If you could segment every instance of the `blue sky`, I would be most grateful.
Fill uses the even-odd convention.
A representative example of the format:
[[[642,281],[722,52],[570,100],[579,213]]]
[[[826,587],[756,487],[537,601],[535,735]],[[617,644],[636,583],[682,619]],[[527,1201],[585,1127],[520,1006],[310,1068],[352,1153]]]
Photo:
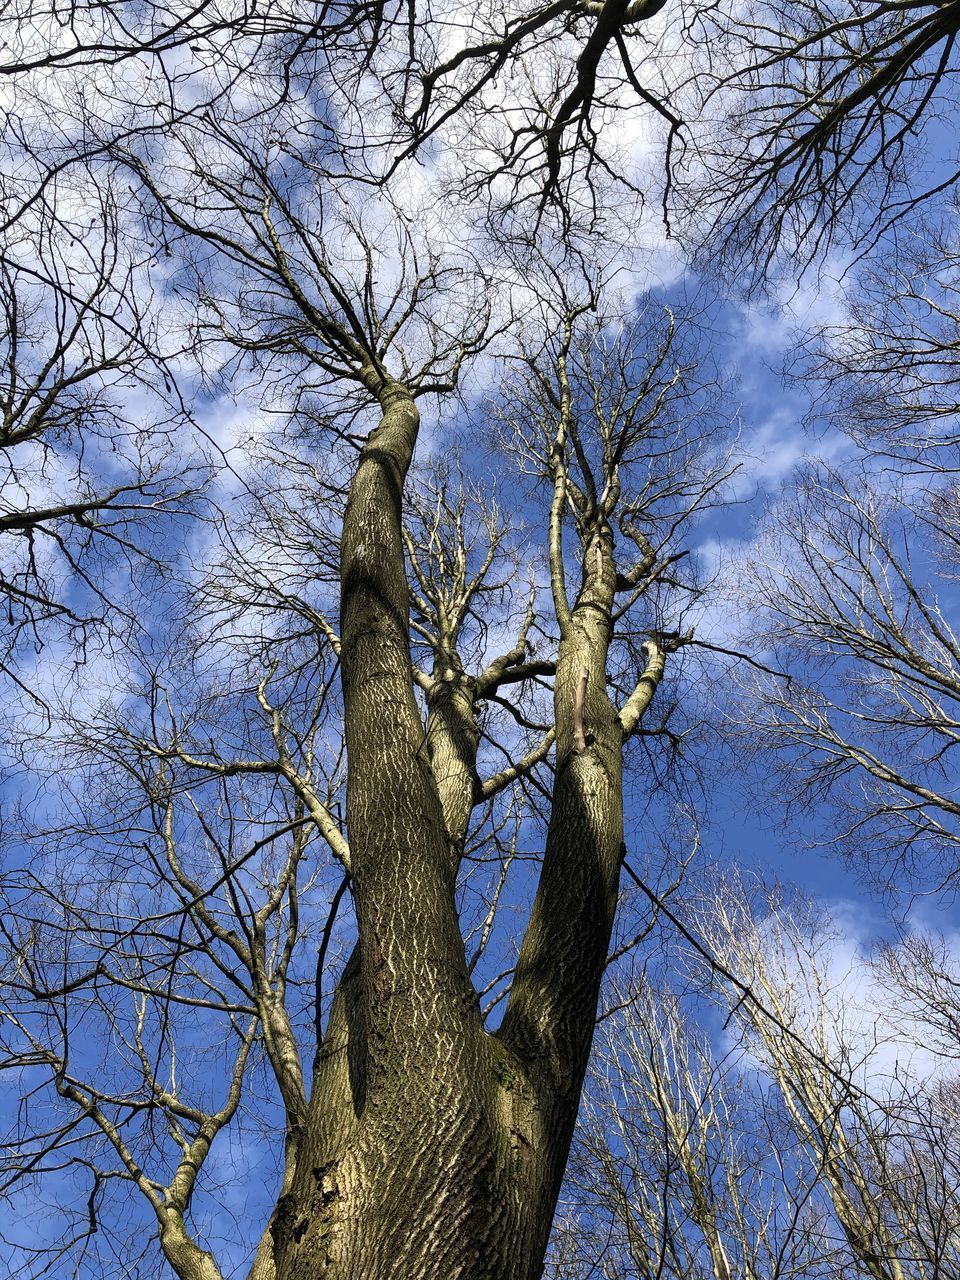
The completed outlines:
[[[254,571],[309,593],[315,607],[334,608],[331,581],[324,577],[322,500],[309,506],[310,483],[341,476],[351,453],[321,424],[282,435],[293,392],[286,373],[226,358],[218,343],[198,362],[192,339],[191,267],[153,241],[135,203],[121,210],[121,239],[138,263],[135,279],[189,411],[172,437],[173,457],[215,469],[200,521],[176,518],[146,543],[175,569],[172,582],[151,574],[136,556],[105,560],[98,567],[108,592],[132,600],[134,649],[92,643],[84,663],[74,663],[76,636],[55,628],[19,653],[19,675],[54,706],[55,729],[45,734],[43,711],[12,694],[5,713],[19,727],[2,793],[7,830],[16,833],[21,799],[31,822],[56,828],[34,846],[8,834],[5,871],[15,881],[27,868],[81,877],[92,902],[137,910],[150,895],[144,812],[123,788],[122,769],[86,763],[117,732],[193,714],[198,755],[206,739],[240,754],[269,748],[269,728],[252,695],[271,647],[272,613],[206,594],[209,627],[194,656],[179,653],[184,637],[204,631],[203,610],[182,593],[231,559],[225,529],[249,552]],[[720,389],[701,406],[724,424],[740,469],[728,487],[736,501],[706,513],[685,537],[704,574],[717,576],[715,593],[694,610],[698,638],[722,646],[749,645],[729,582],[754,553],[762,518],[803,463],[819,459],[846,469],[857,455],[849,439],[819,421],[803,384],[783,385],[779,372],[800,333],[844,317],[841,261],[751,304],[687,273],[678,245],[666,241],[651,200],[632,224],[609,211],[605,253],[621,270],[609,289],[611,310],[633,308],[646,288],[656,304],[698,308],[701,355]],[[763,759],[746,761],[737,739],[707,729],[694,739],[701,780],[696,794],[703,866],[739,866],[760,878],[795,885],[852,926],[858,955],[866,956],[873,941],[919,925],[955,932],[960,922],[952,899],[882,900],[853,866],[822,847],[828,826],[819,809],[784,821]],[[220,1241],[225,1269],[239,1268],[274,1195],[275,1159],[258,1126],[279,1119],[269,1082],[257,1067],[247,1113],[219,1140],[206,1172],[224,1187],[196,1201],[196,1221],[212,1223],[210,1244]],[[464,382],[466,404],[424,405],[423,457],[450,459],[456,446],[476,479],[496,468],[511,519],[536,527],[544,509],[502,464],[477,448],[482,399],[509,365],[502,352],[517,340],[514,333],[477,359]],[[397,186],[421,246],[439,242],[460,268],[470,252],[488,249],[477,209],[441,205],[445,154],[440,147],[429,165],[408,167]],[[130,467],[139,429],[160,405],[160,393],[126,387],[120,398],[133,426],[121,445],[107,433],[82,445],[58,441],[46,472],[35,457],[34,499],[77,467],[80,455],[98,479]],[[627,816],[631,862],[668,884],[671,858],[692,839],[692,829],[667,793],[644,797],[642,777],[633,779]],[[686,664],[672,691],[717,726],[729,713],[728,660],[709,656]],[[209,1055],[207,1024],[184,1022],[178,1068],[185,1089],[212,1096],[222,1085],[228,1059]],[[389,226],[393,211],[367,187],[345,193],[342,205],[385,241],[377,283],[382,291],[402,278]],[[322,904],[340,878],[329,859],[310,891],[311,938],[296,968],[298,1021],[308,1024],[311,963],[322,922]],[[283,650],[288,666],[267,690],[293,689],[291,719],[307,720],[306,694],[319,684],[307,642]],[[500,258],[491,287],[495,307],[535,315],[538,280]],[[245,324],[235,264],[213,266],[206,248],[194,268],[204,288],[221,291],[227,321]],[[238,848],[264,814],[282,819],[282,800],[252,784],[237,804],[249,826],[237,832],[214,800],[210,808]],[[635,118],[614,124],[620,145],[650,177],[657,163],[650,130]],[[121,1184],[109,1184],[115,1221],[135,1237],[151,1228],[150,1210]],[[39,1200],[4,1207],[14,1234],[58,1229]],[[133,816],[112,843],[94,829],[59,837],[72,821],[94,820],[122,802]],[[504,896],[504,921],[519,920],[533,885],[530,870],[521,868]],[[161,138],[156,148],[175,186],[193,181],[176,146]],[[6,1079],[4,1112],[15,1127],[19,1093],[38,1077],[31,1067]],[[517,933],[506,926],[477,982],[494,981]],[[66,565],[51,552],[50,572],[71,605],[90,599],[81,583],[62,581]],[[123,891],[109,890],[101,868],[112,857],[127,861]],[[282,530],[267,528],[272,501],[293,495],[292,512]],[[199,822],[182,817],[183,842],[202,865]],[[80,1042],[79,1067],[94,1070],[111,1033],[104,1042]],[[348,912],[334,937],[334,960],[346,954],[351,936]],[[332,254],[350,241],[345,218],[323,240]],[[643,909],[632,895],[621,928],[642,924]],[[538,826],[520,824],[520,850],[543,839]],[[61,710],[96,722],[86,741]],[[82,185],[64,196],[72,213],[92,196]],[[328,110],[305,101],[290,105],[292,119]],[[0,1257],[13,1275],[22,1258],[9,1246],[0,1245]],[[491,628],[477,645],[502,644],[511,628]],[[49,104],[33,102],[32,124],[38,128]],[[341,778],[336,746],[319,734]],[[13,485],[0,496],[10,506],[23,495]],[[51,1201],[67,1198],[55,1177],[48,1193]],[[289,450],[279,461],[267,458],[270,446]],[[515,592],[511,629],[526,590]],[[305,179],[302,210],[316,192]],[[127,1007],[117,1034],[130,1035]],[[321,389],[313,408],[329,408]],[[656,836],[643,847],[652,818]],[[326,653],[333,688],[336,664]]]
[[[849,444],[802,425],[808,406],[797,388],[783,389],[775,367],[785,348],[770,337],[787,329],[777,314],[746,314],[731,303],[721,303],[708,331],[716,345],[712,356],[721,369],[730,421],[738,424],[744,469],[735,482],[738,504],[709,514],[689,537],[694,546],[703,548],[712,568],[738,555],[749,555],[763,509],[772,502],[797,463],[810,456],[842,457]],[[822,901],[825,909],[858,922],[857,946],[865,953],[872,939],[892,936],[891,911],[866,885],[855,869],[813,846],[824,833],[817,814],[781,826],[776,799],[759,788],[756,773],[738,768],[737,746],[709,739],[701,749],[707,777],[703,792],[702,859],[708,866],[734,863],[765,881],[783,881]],[[241,1266],[247,1247],[231,1238],[230,1216],[237,1215],[241,1238],[257,1217],[264,1218],[270,1205],[273,1161],[248,1118],[218,1144],[208,1170],[216,1181],[222,1172],[228,1183],[216,1199],[210,1244],[220,1235],[223,1263]],[[249,421],[246,410],[225,398],[200,405],[202,430],[215,430],[223,438]],[[76,675],[81,700],[94,705],[106,679],[118,671],[109,660],[96,657]],[[907,919],[951,931],[959,923],[952,904],[926,901]],[[724,603],[709,607],[698,634],[723,644],[731,643],[731,624]],[[115,1211],[127,1229],[139,1221],[149,1228],[150,1212],[119,1188]],[[181,617],[161,611],[150,621],[151,645],[162,651],[170,625],[182,626]],[[59,680],[52,663],[63,662],[64,650],[57,646],[40,655],[34,666],[35,678]],[[220,495],[229,504],[237,490],[236,476],[227,476]],[[512,902],[520,904],[529,890],[522,875],[512,888]],[[33,784],[18,769],[6,796]],[[201,1224],[214,1204],[198,1197],[196,1219]],[[20,1081],[14,1077],[6,1086],[11,1111]],[[190,555],[203,560],[205,534]],[[89,846],[91,874],[96,876],[96,846]],[[631,851],[631,861],[643,864],[645,850]],[[191,1052],[187,1049],[183,1073],[189,1081]],[[22,1207],[13,1210],[13,1222],[22,1224]],[[627,812],[628,832],[637,815]],[[250,482],[251,472],[241,473],[245,485]],[[894,914],[904,919],[902,904]]]

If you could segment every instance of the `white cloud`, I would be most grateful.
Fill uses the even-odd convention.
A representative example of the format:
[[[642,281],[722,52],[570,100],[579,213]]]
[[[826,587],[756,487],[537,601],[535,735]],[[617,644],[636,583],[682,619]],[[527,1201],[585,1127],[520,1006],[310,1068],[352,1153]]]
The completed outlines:
[[[735,499],[749,498],[756,490],[775,491],[803,464],[813,462],[834,463],[846,453],[852,452],[852,446],[848,438],[832,431],[814,439],[803,429],[791,407],[776,409],[763,423],[745,432],[737,452],[737,459],[741,464],[733,482]]]
[[[766,979],[751,984],[759,999],[779,1012],[814,1054],[824,1058],[853,1083],[878,1100],[888,1093],[898,1097],[905,1086],[928,1088],[957,1074],[956,1057],[938,1052],[930,1029],[916,1010],[911,1011],[903,991],[877,961],[883,938],[878,938],[878,917],[862,899],[812,902],[803,924],[795,924],[788,911],[777,911],[757,922],[755,936],[746,944],[749,953],[755,948]],[[960,933],[944,939],[949,963],[960,965]],[[765,1050],[752,1064],[763,1073],[768,1073]],[[785,1034],[770,1028],[772,1041]]]

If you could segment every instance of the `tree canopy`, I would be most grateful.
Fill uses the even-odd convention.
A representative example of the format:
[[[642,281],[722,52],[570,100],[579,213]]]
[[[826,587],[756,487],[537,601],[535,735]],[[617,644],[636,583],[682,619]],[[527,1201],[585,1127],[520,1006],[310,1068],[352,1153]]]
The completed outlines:
[[[482,1280],[639,1275],[940,1277],[955,1269],[955,964],[951,943],[908,924],[863,943],[886,999],[909,1011],[903,1044],[935,1039],[936,1068],[881,1070],[831,998],[828,930],[777,892],[771,855],[759,890],[714,866],[724,796],[784,819],[780,842],[835,842],[899,911],[911,893],[949,895],[956,882],[956,243],[955,2],[864,7],[606,0],[480,7],[281,3],[45,7],[28,1],[4,12],[0,387],[0,679],[4,680],[0,1060],[5,1111],[3,1261],[10,1275]],[[759,371],[765,326],[785,378]]]

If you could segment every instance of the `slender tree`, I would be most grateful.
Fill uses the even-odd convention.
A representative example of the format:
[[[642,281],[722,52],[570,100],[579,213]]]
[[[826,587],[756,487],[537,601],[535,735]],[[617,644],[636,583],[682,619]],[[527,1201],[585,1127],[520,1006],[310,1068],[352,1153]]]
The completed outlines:
[[[577,1138],[551,1261],[556,1275],[626,1277],[670,1275],[837,1277],[855,1274],[883,1280],[957,1275],[957,1220],[955,963],[937,939],[917,933],[867,959],[834,923],[807,904],[760,892],[751,904],[741,882],[710,886],[698,908],[688,896],[685,915],[700,950],[674,936],[672,969],[700,976],[681,998],[642,978],[621,990],[619,1004],[605,1024],[585,1098],[586,1120]],[[723,1018],[721,1034],[708,1037],[699,1029],[707,993]]]
[[[845,851],[860,859],[873,855],[875,872],[892,888],[921,887],[928,890],[951,885],[956,874],[956,815],[952,789],[957,657],[950,593],[956,558],[955,522],[947,495],[904,486],[898,493],[863,474],[860,479],[823,467],[808,471],[771,517],[767,538],[749,573],[764,633],[786,678],[763,676],[761,699],[748,714],[761,741],[779,751],[786,770],[779,776],[799,804],[824,797],[835,804],[836,824],[831,833]]]

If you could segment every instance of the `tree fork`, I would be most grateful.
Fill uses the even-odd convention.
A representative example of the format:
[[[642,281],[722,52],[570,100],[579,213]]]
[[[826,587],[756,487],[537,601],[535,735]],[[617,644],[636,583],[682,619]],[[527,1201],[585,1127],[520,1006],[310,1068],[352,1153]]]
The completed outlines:
[[[342,673],[348,758],[347,815],[351,845],[359,959],[338,990],[291,1192],[278,1207],[274,1236],[279,1280],[405,1276],[419,1280],[490,1280],[511,1275],[516,1230],[497,1226],[514,1214],[515,1197],[508,1192],[512,1115],[505,1124],[497,1096],[517,1090],[518,1072],[503,1066],[505,1051],[494,1052],[481,1024],[476,995],[469,979],[455,905],[455,878],[441,806],[424,744],[424,725],[413,694],[401,514],[403,486],[416,441],[420,417],[410,390],[388,382],[379,393],[382,418],[363,449],[344,517],[341,560]]]

